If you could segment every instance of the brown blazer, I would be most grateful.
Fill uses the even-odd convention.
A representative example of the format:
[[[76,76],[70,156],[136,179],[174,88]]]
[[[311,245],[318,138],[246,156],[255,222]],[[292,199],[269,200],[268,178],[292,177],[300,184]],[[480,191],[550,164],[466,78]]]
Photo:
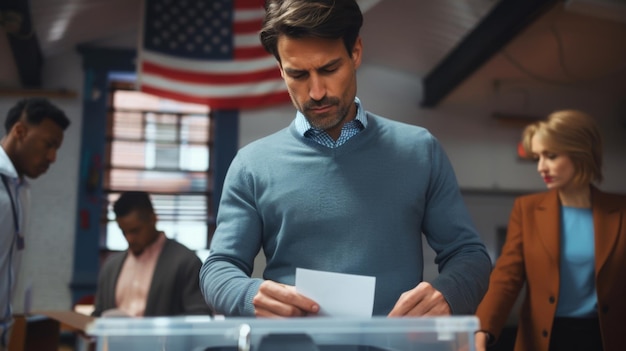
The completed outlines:
[[[560,206],[557,191],[553,191],[523,196],[515,200],[508,227],[506,243],[491,275],[489,289],[476,312],[481,324],[481,329],[494,335],[497,339],[524,283],[528,284],[520,315],[515,347],[515,351],[535,351],[548,350],[551,330],[559,295],[560,227]],[[595,239],[595,278],[599,315],[604,351],[626,350],[626,196],[606,193],[592,187],[591,197]]]

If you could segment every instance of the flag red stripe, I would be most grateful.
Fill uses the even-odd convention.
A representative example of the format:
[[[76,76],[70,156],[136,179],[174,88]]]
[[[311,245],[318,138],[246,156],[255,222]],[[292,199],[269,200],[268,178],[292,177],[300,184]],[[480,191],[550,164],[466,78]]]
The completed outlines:
[[[263,8],[264,6],[265,1],[263,0],[234,0],[234,8],[237,9],[256,9]]]
[[[186,94],[181,94],[168,90],[163,90],[145,85],[140,89],[147,93],[163,97],[169,99],[192,103],[207,105],[214,109],[228,109],[255,108],[269,106],[282,103],[286,103],[290,101],[289,96],[286,92],[280,92],[256,96],[250,95],[245,97],[235,98],[224,98],[202,97],[193,96]]]
[[[277,67],[271,69],[263,70],[247,73],[237,74],[233,73],[227,74],[220,74],[202,73],[187,71],[180,69],[173,69],[149,62],[144,61],[142,64],[142,72],[157,75],[179,81],[190,83],[209,84],[224,85],[246,83],[252,83],[281,78],[280,72]]]

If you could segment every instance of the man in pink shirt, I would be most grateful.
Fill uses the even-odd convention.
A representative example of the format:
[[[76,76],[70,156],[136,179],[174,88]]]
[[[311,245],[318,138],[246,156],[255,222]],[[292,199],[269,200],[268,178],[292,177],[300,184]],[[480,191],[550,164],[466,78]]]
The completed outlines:
[[[113,255],[104,264],[100,272],[93,316],[110,315],[125,315],[134,317],[147,316],[204,315],[210,315],[211,311],[200,292],[199,285],[199,273],[201,262],[194,252],[177,242],[166,237],[164,233],[156,228],[157,218],[149,196],[146,192],[133,191],[122,193],[113,208],[116,215],[116,220],[128,243],[129,247],[127,251]]]

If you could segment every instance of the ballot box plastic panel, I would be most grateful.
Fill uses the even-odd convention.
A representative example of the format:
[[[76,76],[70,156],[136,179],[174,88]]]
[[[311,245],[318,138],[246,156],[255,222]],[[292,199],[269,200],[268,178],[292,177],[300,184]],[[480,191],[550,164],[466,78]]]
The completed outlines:
[[[407,351],[416,350],[423,351],[474,350],[474,332],[479,329],[478,318],[470,316],[457,317],[405,318],[392,318],[376,317],[369,319],[331,318],[260,319],[250,318],[235,318],[217,319],[208,317],[136,318],[98,318],[88,326],[86,333],[95,337],[97,351],[145,351],[287,351]]]

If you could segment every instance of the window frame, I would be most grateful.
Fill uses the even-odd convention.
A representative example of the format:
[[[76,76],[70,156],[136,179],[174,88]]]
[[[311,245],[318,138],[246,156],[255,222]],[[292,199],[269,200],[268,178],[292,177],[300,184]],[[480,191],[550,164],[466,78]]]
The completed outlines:
[[[209,159],[207,171],[187,170],[179,168],[149,168],[143,167],[113,166],[112,161],[113,141],[146,142],[145,133],[139,139],[121,138],[115,138],[114,131],[115,112],[129,112],[142,114],[142,126],[145,127],[147,115],[151,113],[172,115],[176,117],[176,141],[165,143],[179,146],[184,145],[181,141],[181,121],[184,116],[199,114],[169,110],[165,111],[121,108],[116,110],[114,103],[116,91],[133,91],[144,94],[136,89],[134,82],[111,80],[108,85],[106,121],[106,129],[104,137],[104,154],[102,162],[103,167],[102,174],[102,190],[103,198],[100,218],[101,226],[100,245],[101,251],[118,251],[107,248],[107,225],[114,220],[110,216],[110,206],[109,195],[118,194],[129,189],[118,189],[111,187],[111,171],[116,169],[127,170],[169,172],[202,173],[206,174],[206,191],[163,191],[156,189],[143,189],[153,196],[175,196],[172,201],[180,201],[175,197],[185,195],[204,196],[206,207],[205,219],[206,227],[206,246],[204,250],[196,249],[199,256],[205,256],[207,252],[199,252],[208,250],[216,226],[215,219],[216,215],[214,206],[215,162],[215,127],[213,111],[209,110],[206,116],[209,120],[208,134],[206,143],[194,142],[190,145],[206,145]],[[158,211],[155,207],[155,212],[159,215]]]

